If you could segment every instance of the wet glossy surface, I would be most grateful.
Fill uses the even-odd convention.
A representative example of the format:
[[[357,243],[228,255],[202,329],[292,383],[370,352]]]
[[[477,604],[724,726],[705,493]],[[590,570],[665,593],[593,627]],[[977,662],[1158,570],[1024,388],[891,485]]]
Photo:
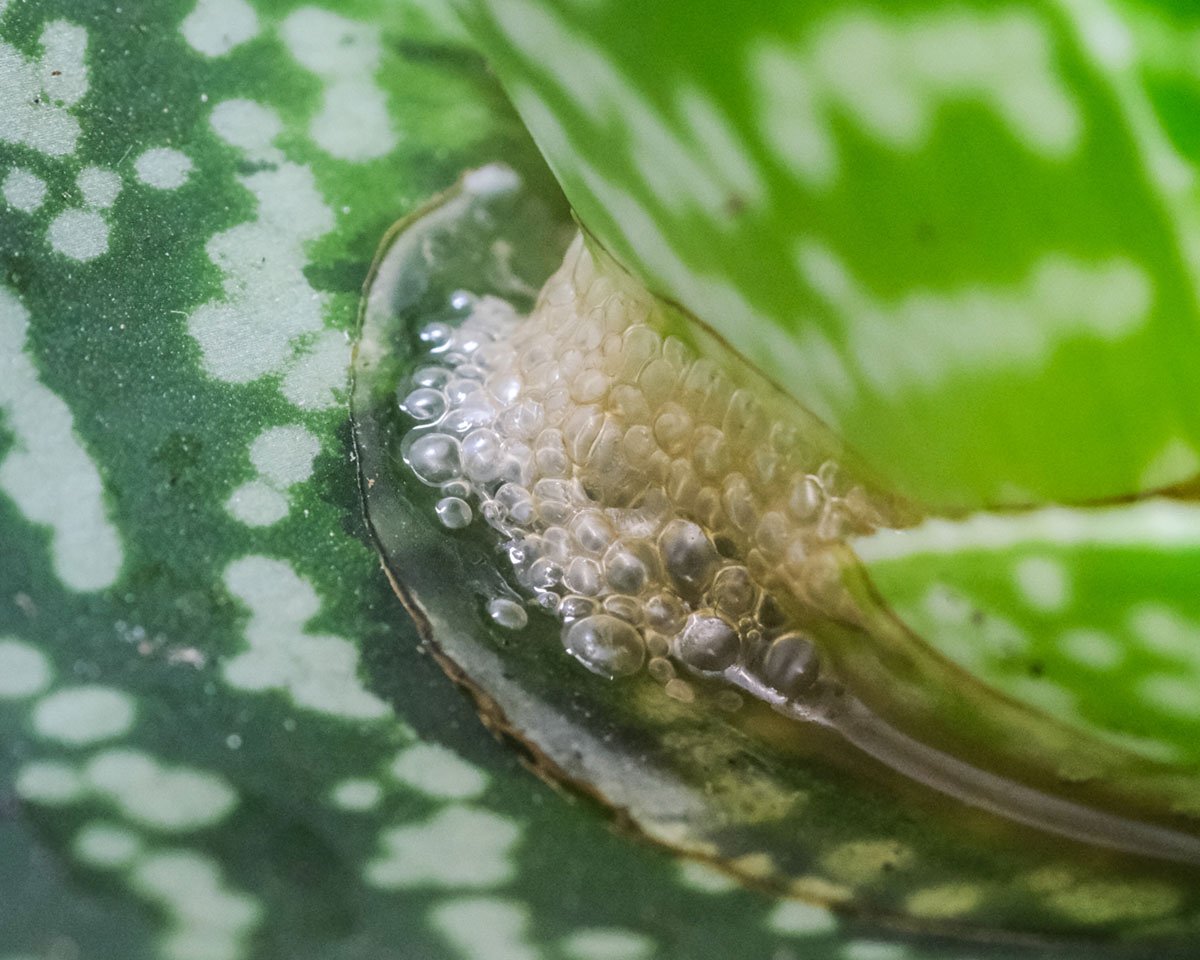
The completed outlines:
[[[694,661],[682,694],[664,667],[601,672],[634,674],[613,682],[576,662],[621,631],[593,613],[564,631],[498,549],[501,541],[484,520],[459,524],[464,512],[439,484],[460,482],[450,441],[415,446],[409,434],[420,422],[437,424],[443,402],[421,392],[446,385],[427,372],[442,324],[461,322],[470,303],[490,293],[527,310],[531,291],[556,267],[570,234],[512,186],[493,176],[454,192],[386,244],[367,298],[356,366],[355,423],[368,514],[389,570],[450,673],[475,691],[486,720],[530,750],[542,774],[584,790],[654,840],[721,863],[754,883],[924,928],[966,931],[986,938],[1060,935],[1187,935],[1186,916],[1195,911],[1196,875],[1169,860],[1197,861],[1194,844],[1162,811],[1165,797],[1188,789],[1187,780],[1089,741],[987,694],[909,634],[878,603],[850,553],[833,542],[826,552],[824,602],[803,594],[804,578],[781,579],[783,623],[770,650],[771,684],[724,657],[715,623],[691,621],[662,662]],[[1091,756],[1122,777],[1069,786],[1054,776],[1054,763],[1067,753]],[[731,683],[750,695],[731,700]],[[526,626],[510,611],[524,605]]]

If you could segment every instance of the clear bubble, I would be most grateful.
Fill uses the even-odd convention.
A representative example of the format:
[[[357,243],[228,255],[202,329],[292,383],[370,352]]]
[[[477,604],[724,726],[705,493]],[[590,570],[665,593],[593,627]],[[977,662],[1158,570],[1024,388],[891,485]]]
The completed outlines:
[[[666,658],[661,656],[656,656],[649,660],[647,667],[648,674],[657,682],[664,684],[675,678],[676,674],[673,664]]]
[[[796,519],[806,522],[811,522],[819,516],[824,497],[824,493],[820,483],[816,477],[811,475],[800,475],[793,482],[789,499],[789,510]]]
[[[759,549],[769,558],[778,558],[783,555],[787,547],[792,530],[792,526],[785,515],[778,511],[767,511],[761,518],[755,534],[755,542]]]
[[[788,632],[773,641],[763,657],[761,669],[762,680],[787,698],[794,698],[809,690],[819,677],[819,659],[814,644],[800,632]]]
[[[700,526],[688,520],[674,519],[666,525],[659,537],[658,544],[665,568],[681,591],[686,594],[697,595],[706,587],[711,577],[718,558],[717,552],[710,538]]]
[[[600,613],[575,621],[564,629],[562,637],[564,648],[588,669],[600,675],[612,678],[630,675],[640,670],[645,659],[645,647],[640,634],[633,626],[611,615]]]
[[[487,378],[487,372],[481,367],[473,363],[464,363],[456,366],[455,371],[456,378],[481,384]],[[464,352],[471,353],[478,347],[478,340],[470,337],[463,345]]]
[[[649,430],[652,420],[652,409],[642,391],[634,386],[626,384],[617,384],[608,392],[608,408],[627,423],[641,426]]]
[[[415,387],[428,387],[440,390],[449,381],[451,374],[446,368],[439,366],[426,366],[417,369],[412,376],[412,380]]]
[[[748,569],[740,565],[728,565],[719,570],[714,578],[711,594],[714,604],[726,615],[735,619],[741,618],[752,611],[756,602],[756,587]]]
[[[678,368],[666,358],[661,357],[651,360],[639,374],[638,383],[648,405],[654,408],[659,407],[671,397],[677,387]]]
[[[572,380],[569,390],[572,397],[576,402],[588,404],[601,402],[608,393],[609,385],[609,378],[599,370],[584,370]]]
[[[834,460],[826,460],[819,467],[817,473],[817,478],[824,491],[828,494],[833,494],[839,482],[840,474],[839,466]]]
[[[448,409],[443,421],[445,427],[457,433],[464,434],[477,427],[487,427],[493,424],[496,414],[495,405],[481,391],[473,394],[465,401]]]
[[[564,450],[542,447],[535,451],[535,467],[543,477],[564,478],[570,475],[571,466],[570,461]]]
[[[844,535],[846,528],[846,514],[838,500],[831,500],[824,507],[817,525],[816,532],[819,539],[828,542],[838,540]]]
[[[414,440],[408,450],[406,459],[415,474],[424,482],[431,485],[438,485],[456,478],[460,475],[461,467],[460,445],[456,438],[442,433],[430,433],[421,436]]]
[[[543,427],[544,414],[540,403],[526,399],[511,404],[500,413],[497,419],[498,428],[506,435],[530,441],[537,436]]]
[[[529,446],[519,441],[507,439],[502,442],[503,451],[500,462],[499,477],[503,481],[525,486],[530,485],[533,479],[532,452]]]
[[[480,504],[479,510],[480,514],[488,525],[501,532],[506,534],[510,532],[506,521],[506,515],[502,506],[492,499],[485,499]]]
[[[643,635],[648,654],[652,657],[659,658],[665,658],[670,656],[670,638],[652,630],[646,630]]]
[[[445,497],[436,504],[436,512],[441,524],[450,529],[463,529],[471,523],[473,515],[470,505],[464,500],[458,497]]]
[[[585,596],[596,596],[601,592],[602,586],[601,566],[593,559],[587,557],[577,556],[570,560],[563,578],[563,584],[565,588],[575,593]]]
[[[673,635],[682,629],[688,610],[680,599],[669,593],[658,593],[648,598],[644,606],[647,623],[654,629],[665,635]]]
[[[492,397],[505,406],[512,404],[520,396],[523,384],[521,377],[514,373],[507,373],[492,374],[486,381],[487,388]]]
[[[524,628],[528,622],[528,615],[524,607],[512,600],[505,598],[494,598],[487,603],[487,612],[491,619],[498,625],[506,629],[515,630]]]
[[[616,591],[627,594],[639,594],[645,586],[648,578],[646,563],[622,543],[618,542],[611,545],[603,557],[603,567],[608,584]]]
[[[486,400],[478,382],[474,379],[464,378],[461,374],[462,366],[455,369],[455,376],[443,387],[446,398],[451,404],[461,407],[468,398],[474,398],[478,394],[478,400]]]
[[[548,558],[543,557],[533,562],[529,569],[528,579],[531,586],[535,588],[546,589],[552,589],[561,583],[564,573],[562,565]]]
[[[630,596],[616,595],[611,595],[603,599],[602,606],[606,612],[635,626],[639,626],[645,620],[641,604],[636,598]]]
[[[691,668],[704,673],[719,673],[736,662],[740,651],[740,641],[735,627],[726,619],[714,613],[695,612],[689,615],[682,631],[676,636],[673,646],[676,657]]]
[[[446,409],[446,399],[441,391],[430,387],[419,387],[407,395],[401,403],[401,410],[417,421],[427,421],[436,420],[442,416]]]
[[[494,480],[499,475],[502,450],[499,436],[491,429],[479,428],[468,433],[461,443],[462,466],[466,476],[473,481],[485,483]]]
[[[528,526],[534,517],[534,506],[528,490],[516,483],[505,483],[496,491],[494,499],[503,508],[510,519],[521,526]]]
[[[587,509],[577,514],[570,525],[570,529],[581,549],[587,553],[602,554],[616,538],[616,532],[602,512],[595,509]]]
[[[729,469],[728,446],[723,431],[709,425],[702,425],[694,431],[692,439],[692,459],[700,476],[709,481],[721,479]]]
[[[565,563],[571,558],[573,542],[569,533],[564,527],[554,526],[546,528],[542,535],[543,550],[545,555],[560,563]]]
[[[568,595],[562,598],[558,611],[565,621],[570,621],[584,618],[596,612],[597,604],[592,598],[581,596]]]
[[[656,440],[666,452],[674,456],[684,452],[691,438],[693,427],[692,415],[682,406],[672,401],[664,405],[653,424],[653,431]]]
[[[427,325],[420,330],[419,335],[420,339],[429,349],[431,353],[438,353],[446,351],[453,344],[454,330],[449,324],[442,322],[436,322]]]
[[[759,512],[749,480],[743,474],[734,472],[725,477],[722,484],[722,506],[726,515],[735,528],[743,532],[749,532],[756,526],[759,518]]]
[[[597,407],[589,405],[575,408],[565,419],[563,425],[564,442],[566,451],[571,460],[578,464],[586,462],[603,425],[605,417],[602,411]]]

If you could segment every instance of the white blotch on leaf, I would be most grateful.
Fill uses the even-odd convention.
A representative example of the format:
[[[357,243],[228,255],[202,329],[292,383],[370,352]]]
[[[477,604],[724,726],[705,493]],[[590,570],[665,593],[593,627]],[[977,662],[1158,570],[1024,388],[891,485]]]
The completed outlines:
[[[1133,608],[1128,615],[1128,626],[1135,639],[1146,649],[1167,658],[1200,667],[1200,625],[1188,620],[1171,608],[1157,603],[1144,603]]]
[[[976,550],[987,552],[1005,550],[1021,545],[1068,546],[1150,547],[1162,550],[1200,547],[1200,507],[1179,501],[1147,500],[1115,507],[1079,509],[1052,507],[1013,513],[975,513],[960,519],[931,518],[907,530],[885,530],[853,541],[858,556],[869,563],[886,561],[927,554],[949,554]]]
[[[837,256],[819,243],[804,240],[795,250],[799,273],[840,322],[834,336],[842,345],[844,366],[858,370],[863,382],[887,396],[914,389],[937,389],[951,376],[979,377],[1017,369],[1040,370],[1059,345],[1081,337],[1110,342],[1137,332],[1147,319],[1155,298],[1152,283],[1143,268],[1121,257],[1091,265],[1059,252],[1042,256],[1019,283],[1011,287],[968,287],[949,291],[915,290],[896,303],[884,303],[862,288]],[[840,385],[824,383],[822,393]]]
[[[445,901],[430,912],[430,923],[463,960],[541,960],[541,953],[529,943],[530,920],[527,908],[513,901],[497,898],[470,897]]]
[[[931,135],[938,110],[951,102],[976,102],[987,107],[1020,143],[1039,155],[1059,159],[1074,150],[1080,139],[1083,122],[1063,80],[1056,74],[1048,30],[1027,14],[1010,11],[987,15],[957,11],[906,21],[857,10],[826,20],[804,43],[787,45],[774,41],[759,48],[751,58],[750,72],[762,105],[761,127],[764,139],[800,178],[814,187],[828,185],[837,173],[838,159],[832,118],[839,115],[852,119],[863,133],[892,149],[914,151]]]
[[[50,664],[40,650],[27,643],[11,638],[0,638],[0,700],[24,698],[38,694],[49,685],[52,675]]]
[[[253,441],[250,448],[250,461],[259,473],[257,478],[238,487],[227,502],[226,507],[234,517],[250,526],[264,526],[272,524],[285,517],[289,509],[288,488],[308,479],[312,473],[314,460],[320,449],[320,441],[310,430],[298,424],[268,428]]]
[[[244,632],[249,648],[225,661],[224,676],[232,686],[248,691],[284,690],[297,706],[348,719],[373,719],[389,714],[389,706],[365,689],[358,677],[359,658],[355,646],[341,637],[306,633],[305,624],[320,611],[320,602],[312,586],[283,561],[260,556],[248,556],[229,565],[224,576],[226,587],[248,607],[251,615]]]
[[[81,193],[84,205],[91,208],[106,209],[113,205],[122,188],[120,177],[114,172],[98,166],[88,166],[79,172],[76,179],[77,186]]]
[[[670,112],[660,112],[642,95],[617,66],[585,35],[574,30],[546,7],[521,0],[509,0],[492,8],[498,24],[515,49],[523,50],[541,76],[568,97],[598,125],[620,133],[607,139],[612,149],[622,149],[657,202],[678,214],[698,208],[725,222],[731,193],[751,205],[764,195],[759,171],[736,146],[738,137],[720,105],[696,87],[680,91]],[[556,120],[546,126],[519,107],[522,116],[542,145],[563,140]],[[570,158],[570,169],[575,169],[576,156],[564,149],[548,149],[551,163]],[[607,210],[632,241],[640,234],[611,207]]]
[[[288,514],[290,505],[288,497],[270,484],[261,480],[252,480],[237,487],[226,502],[226,509],[235,519],[249,526],[261,527],[271,525],[283,519]]]
[[[124,735],[132,727],[135,715],[133,699],[127,693],[108,687],[90,685],[57,690],[38,701],[32,712],[33,727],[40,736],[74,746],[90,744]]]
[[[281,34],[290,52],[303,67],[319,76],[325,82],[320,112],[309,122],[310,137],[322,150],[339,159],[360,162],[381,157],[391,152],[398,140],[390,119],[386,96],[373,79],[379,68],[382,52],[378,28],[316,7],[303,7],[290,14],[281,24]]]
[[[564,938],[561,943],[562,952],[570,960],[648,960],[655,955],[655,942],[645,935],[619,928],[590,928],[576,931]]]
[[[679,877],[682,884],[690,889],[709,894],[724,894],[739,889],[739,883],[728,874],[706,863],[686,859],[679,866]]]
[[[169,929],[160,942],[160,951],[165,960],[238,960],[245,956],[245,942],[260,922],[263,911],[258,901],[250,895],[233,889],[223,878],[218,864],[209,855],[191,850],[181,849],[154,852],[143,857],[135,865],[128,879],[135,890],[164,909],[170,918]]]
[[[142,841],[136,834],[124,827],[106,822],[93,822],[84,826],[75,837],[73,848],[76,858],[98,869],[116,869],[128,866],[142,851]]]
[[[960,882],[954,882],[917,889],[904,900],[907,911],[913,916],[924,919],[943,920],[958,918],[975,911],[984,900],[985,892],[980,885]]]
[[[335,220],[317,188],[311,168],[287,162],[271,143],[282,127],[275,112],[252,101],[236,100],[216,105],[211,120],[216,133],[254,162],[269,166],[238,179],[256,200],[256,218],[214,235],[205,246],[210,260],[222,270],[224,296],[201,305],[188,317],[188,330],[201,348],[203,368],[210,376],[226,382],[246,383],[271,374],[284,374],[281,390],[290,401],[306,409],[324,409],[338,403],[334,391],[345,387],[347,351],[343,346],[340,363],[330,364],[325,346],[332,331],[323,331],[323,316],[328,297],[313,288],[304,273],[307,245],[332,229]]]
[[[1166,443],[1150,461],[1142,472],[1138,480],[1139,490],[1156,490],[1194,477],[1200,473],[1200,455],[1192,444],[1181,438],[1176,437]]]
[[[451,805],[443,809],[428,820],[386,830],[380,835],[381,853],[366,866],[366,880],[374,886],[390,889],[422,888],[427,887],[477,889],[498,886],[511,880],[517,873],[510,854],[521,833],[513,821],[494,813],[468,806]]]
[[[152,756],[132,749],[110,749],[91,758],[82,770],[83,780],[94,794],[107,798],[128,818],[144,826],[164,832],[184,832],[214,825],[222,821],[237,804],[237,794],[224,778],[212,772],[185,767],[165,767]]]
[[[87,262],[105,254],[108,250],[109,228],[102,215],[94,210],[68,209],[57,215],[50,223],[47,238],[55,252],[77,261]]]
[[[278,115],[275,111],[254,101],[242,99],[233,99],[221,102],[214,107],[209,121],[218,137],[226,143],[237,148],[252,161],[277,164],[283,162],[283,154],[272,143],[282,131],[282,125]]]
[[[1071,584],[1066,569],[1060,561],[1044,556],[1031,556],[1020,559],[1014,566],[1013,575],[1016,590],[1023,601],[1034,610],[1051,613],[1062,612],[1071,601]]]
[[[25,350],[25,337],[30,315],[14,294],[0,286],[0,408],[4,425],[13,435],[13,443],[0,466],[0,487],[31,522],[47,525],[53,532],[52,552],[55,571],[64,584],[75,590],[94,591],[114,583],[124,556],[116,530],[107,518],[99,473],[76,438],[71,413],[63,401],[39,381],[37,371]]]
[[[1185,720],[1194,721],[1200,714],[1200,690],[1193,675],[1173,675],[1164,673],[1149,676],[1140,683],[1140,688],[1144,702],[1158,712],[1173,715]]]
[[[160,190],[173,190],[183,185],[187,180],[193,166],[191,159],[179,150],[165,147],[156,147],[145,150],[135,160],[134,167],[139,180],[144,184]]]
[[[64,156],[74,152],[81,130],[79,122],[68,109],[79,101],[88,90],[88,76],[85,61],[88,34],[84,28],[62,20],[57,20],[45,25],[40,38],[43,53],[39,60],[26,59],[16,47],[0,40],[0,141],[24,146],[51,156]]]
[[[52,806],[59,806],[74,803],[86,794],[86,788],[77,771],[70,764],[54,761],[34,761],[24,765],[18,770],[15,781],[15,790],[18,796],[27,801]]]
[[[805,937],[826,935],[834,932],[837,928],[837,921],[834,915],[827,909],[799,901],[783,901],[768,916],[768,927],[774,932],[781,935]]]
[[[307,480],[312,474],[314,460],[320,448],[320,440],[310,431],[299,424],[268,428],[253,441],[250,448],[250,460],[264,479],[280,487],[287,487]]]
[[[24,168],[14,167],[6,175],[1,189],[7,206],[20,212],[31,213],[41,207],[46,194],[46,184],[42,179]]]
[[[330,794],[330,800],[334,806],[347,811],[360,812],[371,810],[377,807],[383,798],[383,788],[375,780],[352,778],[337,782]]]
[[[280,389],[283,396],[302,410],[323,409],[334,404],[332,391],[344,389],[347,381],[351,346],[345,334],[337,330],[324,330],[309,341],[304,353],[297,357],[283,378]]]
[[[1059,640],[1059,647],[1064,656],[1083,666],[1097,670],[1107,670],[1118,666],[1124,658],[1124,651],[1120,643],[1110,635],[1102,631],[1084,628],[1075,628],[1064,631]]]
[[[180,29],[185,41],[198,52],[208,57],[218,57],[226,55],[236,47],[258,35],[260,27],[255,10],[244,0],[198,0],[195,6],[182,23]]]
[[[488,780],[483,772],[446,748],[433,743],[419,743],[403,750],[392,764],[390,769],[393,776],[409,786],[429,796],[442,799],[461,800],[474,798],[480,795],[486,788]]]
[[[886,941],[860,940],[852,940],[845,944],[840,953],[841,960],[906,960],[910,955],[907,946],[902,943]]]

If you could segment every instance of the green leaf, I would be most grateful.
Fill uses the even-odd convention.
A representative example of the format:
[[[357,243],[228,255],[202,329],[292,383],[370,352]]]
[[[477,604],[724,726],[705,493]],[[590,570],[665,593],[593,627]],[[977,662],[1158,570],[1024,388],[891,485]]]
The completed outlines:
[[[522,125],[442,4],[375,0],[169,0],[113,6],[74,0],[0,0],[0,834],[0,959],[238,960],[412,956],[452,960],[566,960],[792,956],[839,958],[1009,956],[1023,951],[934,940],[737,887],[723,875],[614,833],[592,805],[548,791],[480,721],[425,651],[383,573],[363,520],[352,463],[347,373],[362,284],[381,237],[467,169],[503,157],[552,199]],[[1073,252],[1101,265],[1128,248],[1153,275],[1155,308],[1186,298],[1186,281],[1161,232],[1181,214],[1138,193],[1052,175],[1026,157],[1019,180],[1064,204],[1061,235],[1087,241]],[[1149,920],[1164,898],[1152,883],[1135,896],[1105,877],[1039,875],[1019,896],[1045,896],[1102,927]],[[1181,79],[1185,22],[1141,24],[1154,56],[1154,109],[1174,117],[1172,139],[1186,143],[1189,85]],[[896,250],[875,264],[867,216],[841,252],[857,277],[887,303],[907,287]],[[637,207],[589,200],[561,154],[549,153],[581,215],[633,263],[614,224],[643,236]],[[1132,407],[1125,443],[1147,426],[1147,459],[1176,434],[1191,444],[1190,419],[1172,430],[1170,399],[1187,391],[1183,378],[1154,402]],[[1065,454],[1025,484],[1033,493],[1060,477],[1073,497],[1125,488],[1125,476],[1085,470]],[[651,31],[633,31],[629,50],[680,71],[691,69],[687,47],[660,49]],[[927,275],[973,278],[969,249],[956,261],[944,236]],[[845,883],[871,883],[853,868],[887,869],[889,850],[850,848]],[[946,499],[992,497],[981,469],[947,483]],[[702,269],[718,264],[704,216],[693,217]],[[838,810],[840,793],[821,797],[837,813],[825,841],[875,801]],[[864,141],[838,155],[882,172],[878,150]],[[720,233],[730,263],[772,264]],[[1129,214],[1118,230],[1091,201],[1098,191]],[[861,212],[883,209],[894,194],[883,184],[862,195]],[[1014,251],[1032,198],[1001,232]],[[1089,341],[1063,360],[1077,366],[1109,348]],[[1133,165],[1128,140],[1114,135],[1104,154]],[[933,205],[944,227],[967,187]],[[1021,262],[996,263],[996,284],[1024,276]],[[1154,349],[1182,363],[1184,333]],[[704,297],[741,298],[718,276]],[[907,573],[893,566],[896,603],[903,604]],[[663,283],[676,279],[671,259],[652,262]],[[734,202],[730,217],[776,215]],[[969,860],[936,835],[929,848]],[[925,913],[956,900],[928,894]],[[1060,955],[1095,957],[1092,943]],[[1180,729],[1159,739],[1187,748]],[[790,289],[781,275],[762,289]],[[1159,480],[1185,477],[1170,464]],[[1002,877],[1006,860],[982,868]]]
[[[595,618],[576,612],[568,630],[560,621],[567,602],[591,608],[587,596],[565,597],[548,611],[540,601],[576,592],[638,604],[619,590],[570,585],[581,554],[551,555],[545,545],[581,535],[559,512],[576,504],[621,526],[623,502],[595,493],[557,505],[545,525],[531,519],[556,497],[537,493],[550,479],[490,480],[472,437],[507,437],[503,414],[487,428],[485,412],[463,429],[455,425],[508,382],[494,371],[499,343],[483,321],[503,298],[528,311],[529,278],[543,275],[565,245],[560,226],[513,177],[493,168],[473,173],[430,208],[401,225],[382,251],[368,289],[356,362],[352,411],[367,516],[394,583],[447,672],[473,694],[490,726],[521,745],[539,773],[598,800],[647,837],[679,851],[716,860],[758,886],[942,933],[986,929],[995,939],[1079,934],[1188,939],[1190,872],[1200,846],[1186,831],[1195,778],[1112,747],[1016,707],[927,655],[862,581],[854,557],[842,552],[844,594],[831,584],[806,604],[813,568],[795,589],[786,573],[765,582],[788,632],[799,628],[819,653],[809,685],[782,704],[744,677],[769,674],[749,652],[721,676],[698,677],[676,645],[644,671],[622,670],[587,672],[559,648]],[[553,315],[564,339],[542,326],[519,359],[531,403],[545,394],[544,422],[562,437],[584,491],[617,470],[612,461],[576,448],[575,412],[551,413],[552,391],[525,362],[542,351],[582,354],[583,369],[603,348],[588,334],[625,312],[642,318],[629,278],[592,263],[575,245],[542,292],[528,324]],[[631,347],[608,389],[631,411],[640,369]],[[568,569],[562,589],[547,583],[523,609],[532,570],[552,557]],[[1043,573],[1020,580],[1035,602],[1065,605]],[[596,327],[561,308],[571,284],[577,304],[604,304]],[[535,491],[528,521],[502,506],[518,485]],[[662,304],[651,308],[642,333],[687,322]],[[793,423],[819,461],[830,455],[812,423]],[[417,453],[422,443],[458,450],[463,468]],[[734,529],[719,527],[727,556],[742,557],[745,547]],[[449,503],[487,520],[466,524],[443,513]],[[740,646],[752,651],[757,641],[739,621]],[[1090,879],[1101,874],[1110,894],[1091,890]],[[656,510],[647,504],[638,525],[653,524]],[[610,412],[608,422],[621,432],[621,412]],[[748,377],[741,389],[764,396]],[[761,433],[780,408],[767,408]],[[721,356],[710,343],[705,360]]]
[[[468,19],[584,223],[659,292],[685,305],[800,401],[823,417],[902,491],[939,508],[1103,499],[1182,483],[1197,474],[1197,404],[1190,362],[1197,354],[1197,224],[1191,156],[1175,145],[1194,124],[1184,112],[1195,87],[1174,65],[1173,101],[1154,78],[1165,58],[1181,64],[1184,26],[1130,4],[1053,3],[997,8],[925,2],[886,6],[752,3],[699,16],[686,4],[605,3],[562,10],[530,0],[463,0]]]

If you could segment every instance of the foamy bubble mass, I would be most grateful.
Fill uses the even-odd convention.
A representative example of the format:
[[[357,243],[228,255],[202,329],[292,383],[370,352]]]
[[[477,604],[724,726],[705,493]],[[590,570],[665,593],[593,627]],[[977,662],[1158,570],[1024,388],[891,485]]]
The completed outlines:
[[[663,329],[662,316],[651,295],[615,270],[602,270],[580,236],[527,317],[499,297],[458,294],[457,305],[470,311],[459,327],[433,322],[420,332],[428,355],[406,384],[401,409],[415,422],[400,445],[405,464],[421,482],[440,489],[437,517],[452,530],[482,521],[499,533],[513,582],[528,603],[560,618],[563,648],[588,669],[611,678],[647,671],[674,697],[690,700],[695,693],[676,671],[704,677],[747,671],[782,698],[797,698],[816,681],[820,668],[811,638],[789,626],[774,593],[780,585],[808,604],[836,603],[837,578],[828,576],[827,548],[849,535],[868,532],[880,522],[881,512],[862,486],[842,481],[838,463],[805,445],[781,398],[734,381],[726,370]],[[497,622],[519,628],[522,618],[493,616]]]

